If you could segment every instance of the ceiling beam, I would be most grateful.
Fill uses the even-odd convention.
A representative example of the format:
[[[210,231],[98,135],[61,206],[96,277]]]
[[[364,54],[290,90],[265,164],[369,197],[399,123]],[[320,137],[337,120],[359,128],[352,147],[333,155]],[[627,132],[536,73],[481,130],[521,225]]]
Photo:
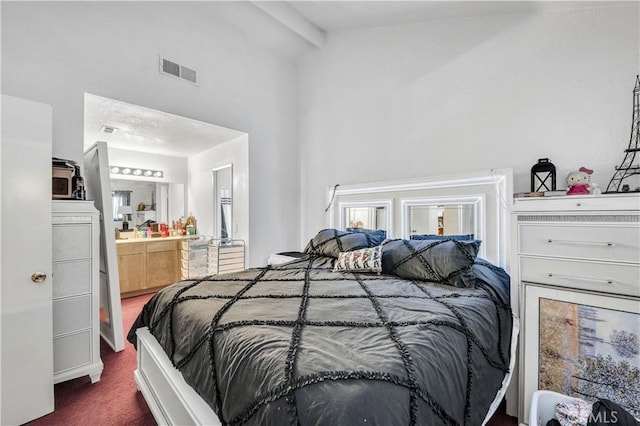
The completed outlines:
[[[326,32],[317,26],[288,5],[285,1],[258,1],[251,1],[251,3],[269,15],[277,21],[310,43],[319,48],[324,47]]]

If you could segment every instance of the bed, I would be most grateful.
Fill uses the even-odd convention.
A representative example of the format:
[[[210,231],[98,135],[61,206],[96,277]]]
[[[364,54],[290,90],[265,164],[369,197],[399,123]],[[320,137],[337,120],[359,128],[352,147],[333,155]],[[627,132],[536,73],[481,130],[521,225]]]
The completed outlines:
[[[512,372],[518,323],[510,308],[509,278],[504,270],[477,256],[480,242],[443,239],[433,241],[377,240],[364,233],[325,229],[315,235],[300,258],[284,264],[249,269],[242,272],[183,281],[161,290],[144,306],[127,337],[138,349],[137,383],[159,424],[216,424],[279,425],[283,424],[476,425],[486,423],[502,400]]]

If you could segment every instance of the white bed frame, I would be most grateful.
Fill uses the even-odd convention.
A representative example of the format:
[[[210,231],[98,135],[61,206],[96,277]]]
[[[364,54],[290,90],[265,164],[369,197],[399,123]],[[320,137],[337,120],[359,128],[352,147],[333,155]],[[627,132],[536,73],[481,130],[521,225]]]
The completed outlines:
[[[175,369],[159,343],[146,327],[137,330],[137,368],[133,374],[138,388],[143,395],[158,425],[196,425],[219,426],[221,422],[208,404],[188,385],[179,371]],[[516,359],[516,350],[519,327],[518,317],[514,314],[511,345],[511,358],[509,372],[505,377],[501,388],[498,392],[483,423],[487,422],[496,411],[509,387],[512,377],[517,377],[513,372]],[[511,196],[511,175],[507,174],[506,178],[507,184],[500,195],[504,206],[508,205],[504,199],[506,195]],[[500,223],[497,234],[508,228],[508,224],[502,220],[508,220],[508,211],[496,216]],[[502,259],[507,248],[500,244],[500,249],[497,258]],[[504,176],[491,171],[490,177]],[[504,184],[501,179],[496,184]],[[504,234],[499,237],[504,238]]]
[[[188,385],[179,371],[174,368],[161,346],[146,327],[137,330],[137,368],[134,373],[135,383],[143,395],[158,425],[206,425],[217,426],[222,424],[208,404]]]

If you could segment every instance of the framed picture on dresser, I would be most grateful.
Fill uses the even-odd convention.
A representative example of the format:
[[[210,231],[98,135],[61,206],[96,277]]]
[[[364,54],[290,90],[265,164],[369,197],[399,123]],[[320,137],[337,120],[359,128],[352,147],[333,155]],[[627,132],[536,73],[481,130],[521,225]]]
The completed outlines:
[[[549,390],[589,401],[604,398],[616,402],[637,418],[640,417],[640,301],[636,298],[583,292],[575,289],[563,289],[524,283],[525,298],[524,315],[524,382],[525,400],[530,400],[534,390]]]

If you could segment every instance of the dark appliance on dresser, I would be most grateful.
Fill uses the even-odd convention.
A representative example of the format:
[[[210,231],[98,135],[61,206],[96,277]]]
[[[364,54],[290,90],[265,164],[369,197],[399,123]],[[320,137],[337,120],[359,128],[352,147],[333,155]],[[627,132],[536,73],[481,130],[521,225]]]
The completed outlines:
[[[80,168],[75,161],[52,157],[52,199],[67,200],[86,200],[86,192],[84,186],[84,180],[80,172]]]

